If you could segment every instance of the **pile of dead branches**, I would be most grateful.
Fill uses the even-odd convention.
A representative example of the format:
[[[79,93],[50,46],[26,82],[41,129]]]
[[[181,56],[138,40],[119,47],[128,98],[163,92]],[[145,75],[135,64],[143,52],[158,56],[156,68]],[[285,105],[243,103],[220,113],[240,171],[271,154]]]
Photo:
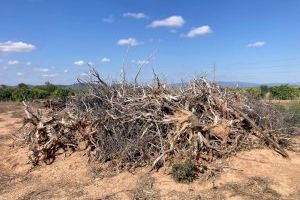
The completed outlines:
[[[289,155],[283,150],[288,141],[287,132],[288,131],[280,114],[273,108],[241,93],[224,89],[200,77],[178,88],[162,83],[156,75],[152,85],[140,85],[128,82],[124,79],[119,82],[111,83],[104,82],[96,70],[91,70],[91,77],[83,83],[84,87],[77,95],[71,97],[57,108],[48,107],[36,110],[30,107],[24,102],[27,117],[24,122],[25,132],[23,136],[30,149],[29,159],[35,165],[42,161],[50,164],[58,153],[79,150],[84,150],[92,158],[107,164],[115,169],[133,169],[139,166],[149,166],[156,167],[167,166],[175,160],[179,158],[191,160],[201,164],[211,162],[217,159],[226,157],[242,149],[248,149],[260,145],[267,145],[285,157]]]

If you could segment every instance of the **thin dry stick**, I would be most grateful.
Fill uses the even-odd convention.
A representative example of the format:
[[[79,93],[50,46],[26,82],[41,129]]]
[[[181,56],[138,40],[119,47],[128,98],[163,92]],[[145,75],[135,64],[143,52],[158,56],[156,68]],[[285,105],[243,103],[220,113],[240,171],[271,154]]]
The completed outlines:
[[[138,65],[138,71],[136,75],[135,74],[134,82],[134,86],[137,86],[137,81],[138,77],[140,74],[143,67],[153,59],[158,52],[160,50],[156,50],[156,51],[149,55],[147,59],[143,62]]]

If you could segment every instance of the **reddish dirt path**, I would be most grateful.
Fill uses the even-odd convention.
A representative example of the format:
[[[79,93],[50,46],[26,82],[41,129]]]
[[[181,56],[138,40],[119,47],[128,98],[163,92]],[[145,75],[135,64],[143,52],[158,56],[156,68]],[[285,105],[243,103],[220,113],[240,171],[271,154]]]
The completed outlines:
[[[240,153],[235,157],[228,159],[228,165],[220,176],[213,183],[212,181],[204,182],[196,181],[191,184],[180,184],[173,181],[170,176],[160,172],[154,172],[148,175],[146,169],[141,169],[134,173],[124,172],[115,176],[103,178],[96,178],[92,172],[91,168],[87,163],[87,157],[83,156],[83,152],[77,152],[67,157],[60,156],[53,164],[40,166],[32,168],[27,159],[27,153],[26,148],[17,147],[13,147],[12,133],[17,131],[21,124],[22,108],[19,104],[4,103],[0,103],[0,200],[21,199],[129,199],[142,196],[147,199],[231,199],[300,199],[300,138],[296,139],[297,152],[289,152],[290,159],[285,159],[272,151],[267,149],[254,150]],[[141,181],[146,173],[148,178],[151,177],[152,183]]]

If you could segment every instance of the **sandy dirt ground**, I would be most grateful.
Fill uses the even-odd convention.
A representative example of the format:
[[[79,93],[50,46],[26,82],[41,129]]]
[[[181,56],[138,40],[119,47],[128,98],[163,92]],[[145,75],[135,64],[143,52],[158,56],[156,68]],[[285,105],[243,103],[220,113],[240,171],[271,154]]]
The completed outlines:
[[[226,161],[226,166],[221,174],[212,180],[204,182],[197,180],[190,184],[182,184],[174,182],[170,175],[165,174],[163,171],[148,173],[148,169],[140,169],[133,173],[127,172],[123,172],[117,175],[106,177],[97,176],[95,169],[90,166],[84,152],[76,152],[66,157],[62,155],[52,164],[39,166],[33,168],[27,159],[27,149],[13,145],[12,135],[17,133],[21,124],[23,112],[21,104],[4,103],[0,103],[0,200],[20,199],[18,200],[37,199],[237,199],[300,199],[300,138],[295,138],[295,151],[289,151],[290,158],[286,159],[268,149],[258,149],[240,153]]]

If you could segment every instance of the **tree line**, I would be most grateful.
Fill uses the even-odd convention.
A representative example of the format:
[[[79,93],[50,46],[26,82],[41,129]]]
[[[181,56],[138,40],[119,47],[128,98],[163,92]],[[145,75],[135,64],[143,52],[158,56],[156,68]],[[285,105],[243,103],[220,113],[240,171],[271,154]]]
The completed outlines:
[[[28,100],[52,98],[64,98],[70,95],[75,94],[75,90],[73,89],[60,87],[49,82],[47,82],[43,85],[35,86],[31,87],[23,83],[18,84],[17,87],[11,87],[3,85],[0,86],[0,101],[21,101],[25,99]],[[263,85],[259,87],[251,87],[242,89],[240,88],[227,88],[233,90],[238,90],[249,94],[258,99],[270,99],[287,100],[291,100],[300,97],[300,88],[294,87],[287,84],[283,84],[278,86],[271,86]]]
[[[51,82],[47,82],[43,85],[35,86],[31,87],[23,83],[18,84],[17,87],[11,87],[3,85],[0,86],[0,101],[20,101],[25,100],[44,99],[52,97],[55,98],[64,98],[75,93],[73,89],[60,87],[50,83]]]
[[[291,85],[285,84],[281,84],[283,85],[268,87],[270,86],[264,85],[263,85],[259,87],[255,87],[245,88],[244,91],[250,94],[256,98],[261,99],[269,99],[288,100],[292,100],[297,98],[300,97],[300,88],[289,86]]]

